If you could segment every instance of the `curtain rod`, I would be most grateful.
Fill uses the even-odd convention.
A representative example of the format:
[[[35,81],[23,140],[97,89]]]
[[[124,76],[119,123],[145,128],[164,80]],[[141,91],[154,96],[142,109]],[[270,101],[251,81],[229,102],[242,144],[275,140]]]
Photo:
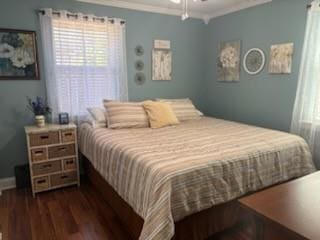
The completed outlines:
[[[65,14],[68,16],[66,17],[77,17],[77,14],[69,13]],[[94,19],[101,20],[101,21],[105,21],[105,19],[101,17],[94,17]],[[113,19],[108,19],[109,22],[113,24],[116,21]],[[38,12],[44,15],[45,13],[45,11],[43,10],[38,10]],[[122,25],[126,23],[124,20],[121,20],[120,23]],[[53,12],[53,14],[60,14],[57,12]],[[88,17],[85,16],[83,17],[88,19]]]
[[[313,4],[308,4],[307,7],[307,9],[311,9],[312,5]],[[320,8],[320,3],[319,6]]]

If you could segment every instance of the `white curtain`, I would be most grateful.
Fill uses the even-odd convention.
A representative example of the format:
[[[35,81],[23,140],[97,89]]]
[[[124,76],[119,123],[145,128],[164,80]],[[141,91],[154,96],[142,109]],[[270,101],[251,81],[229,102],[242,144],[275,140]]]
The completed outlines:
[[[52,107],[53,111],[52,118],[56,121],[58,113],[62,112],[66,112],[70,114],[72,120],[76,121],[87,115],[86,108],[101,106],[103,99],[127,100],[128,98],[126,55],[125,25],[123,21],[119,19],[112,19],[97,17],[90,15],[84,15],[80,13],[72,13],[65,11],[52,11],[52,9],[44,9],[40,16],[41,34],[43,47],[45,68],[45,76],[46,82],[48,103]]]
[[[320,167],[320,0],[312,2],[312,6],[308,13],[307,23],[304,43],[303,52],[300,69],[300,73],[296,98],[291,129],[292,132],[301,136],[306,139],[312,151],[315,162],[318,168]]]

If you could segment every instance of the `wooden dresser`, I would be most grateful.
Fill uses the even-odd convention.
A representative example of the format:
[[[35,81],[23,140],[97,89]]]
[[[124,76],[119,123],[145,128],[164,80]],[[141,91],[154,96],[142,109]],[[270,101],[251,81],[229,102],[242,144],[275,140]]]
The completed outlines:
[[[295,180],[275,186],[242,198],[239,201],[240,205],[249,213],[255,217],[255,239],[260,240],[267,240],[271,239],[280,240],[305,240],[307,239],[316,240],[320,239],[320,190],[320,171]]]
[[[34,126],[27,126],[25,129],[27,140],[28,154],[30,169],[30,173],[33,197],[37,193],[62,187],[73,185],[80,185],[79,170],[77,140],[76,125],[73,124],[65,125],[47,124],[45,127],[41,128]]]

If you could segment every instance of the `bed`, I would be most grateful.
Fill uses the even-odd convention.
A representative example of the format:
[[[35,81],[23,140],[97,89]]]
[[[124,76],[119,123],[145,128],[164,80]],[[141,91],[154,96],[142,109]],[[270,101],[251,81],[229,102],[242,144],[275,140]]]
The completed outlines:
[[[233,201],[243,195],[286,181],[312,173],[315,169],[309,149],[305,141],[297,136],[281,132],[213,118],[203,117],[199,120],[187,121],[179,125],[157,129],[144,128],[132,129],[121,129],[93,128],[88,124],[83,124],[80,128],[80,149],[82,153],[88,160],[94,174],[90,174],[100,185],[104,183],[107,198],[113,199],[111,205],[122,210],[117,209],[124,221],[134,229],[130,231],[132,236],[141,240],[165,240],[173,238],[178,239],[177,232],[187,231],[187,223],[178,229],[179,224],[194,216],[208,221],[213,214],[228,216],[232,219],[239,212]],[[205,221],[207,226],[205,231],[206,236],[193,237],[189,235],[189,239],[200,239],[221,229],[226,226],[209,228],[216,223]],[[226,216],[226,225],[240,219],[229,220]],[[232,213],[227,213],[230,208]]]

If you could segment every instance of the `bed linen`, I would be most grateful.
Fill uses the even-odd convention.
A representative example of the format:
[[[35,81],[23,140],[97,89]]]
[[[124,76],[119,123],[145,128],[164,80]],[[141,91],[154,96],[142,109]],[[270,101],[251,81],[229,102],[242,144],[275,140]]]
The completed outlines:
[[[145,128],[133,129],[95,129],[87,124],[83,124],[80,129],[80,150],[90,161],[94,167],[102,176],[133,209],[140,216],[145,220],[139,240],[164,240],[171,239],[174,234],[174,222],[194,213],[237,198],[247,193],[314,172],[315,169],[308,146],[304,140],[297,136],[281,132],[218,119],[204,117],[199,120],[186,121],[179,125],[156,129]]]

